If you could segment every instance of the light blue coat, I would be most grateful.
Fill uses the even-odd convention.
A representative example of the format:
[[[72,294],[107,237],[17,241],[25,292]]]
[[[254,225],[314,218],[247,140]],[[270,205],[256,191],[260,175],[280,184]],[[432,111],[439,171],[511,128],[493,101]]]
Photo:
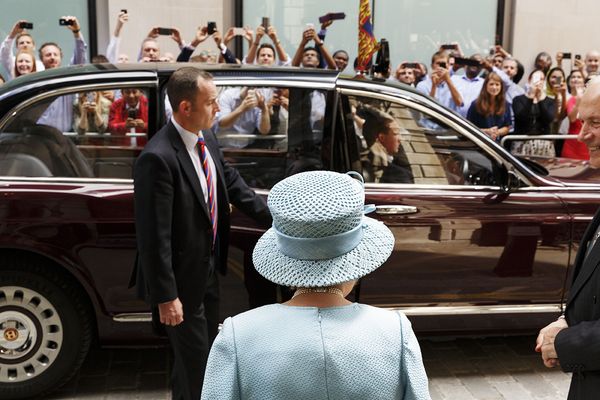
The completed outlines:
[[[350,399],[430,399],[427,380],[418,343],[408,320],[402,313],[389,311],[357,303],[345,306],[326,308],[288,306],[280,304],[269,305],[226,319],[210,351],[201,399],[253,399],[260,400],[283,399],[289,400]]]

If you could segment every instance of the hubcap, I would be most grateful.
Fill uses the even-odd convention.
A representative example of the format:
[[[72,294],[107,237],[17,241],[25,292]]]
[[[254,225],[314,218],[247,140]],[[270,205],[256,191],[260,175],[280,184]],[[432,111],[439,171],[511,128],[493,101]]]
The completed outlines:
[[[0,383],[8,383],[24,381],[34,378],[46,370],[56,360],[63,343],[63,326],[58,313],[54,306],[43,296],[37,292],[27,288],[11,286],[0,287]]]

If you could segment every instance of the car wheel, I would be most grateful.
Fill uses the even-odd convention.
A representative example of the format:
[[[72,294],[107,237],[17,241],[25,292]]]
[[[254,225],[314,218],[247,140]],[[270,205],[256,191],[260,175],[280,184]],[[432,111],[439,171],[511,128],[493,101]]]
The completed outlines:
[[[17,399],[36,396],[55,389],[68,381],[81,365],[89,349],[92,334],[90,314],[79,292],[69,280],[61,278],[59,274],[53,275],[46,273],[42,275],[32,271],[1,270],[0,275],[0,399]]]

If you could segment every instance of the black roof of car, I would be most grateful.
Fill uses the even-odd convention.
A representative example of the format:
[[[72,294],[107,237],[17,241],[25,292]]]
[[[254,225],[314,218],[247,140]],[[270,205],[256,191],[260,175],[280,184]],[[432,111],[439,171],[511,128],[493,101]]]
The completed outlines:
[[[194,66],[218,76],[220,75],[235,76],[238,71],[241,77],[258,77],[262,75],[271,79],[279,77],[287,79],[309,80],[316,79],[322,82],[327,81],[334,83],[338,77],[353,80],[361,80],[367,82],[376,82],[382,85],[396,87],[401,87],[405,90],[414,91],[414,88],[392,80],[373,79],[366,77],[354,77],[350,75],[340,75],[339,71],[333,70],[315,69],[292,67],[265,67],[253,65],[221,64],[175,63],[153,62],[155,63],[99,64],[88,64],[50,69],[22,76],[8,82],[0,87],[0,101],[16,89],[28,87],[58,79],[78,78],[83,79],[88,75],[94,75],[106,73],[131,72],[152,73],[160,76],[169,75],[175,70],[182,67]]]

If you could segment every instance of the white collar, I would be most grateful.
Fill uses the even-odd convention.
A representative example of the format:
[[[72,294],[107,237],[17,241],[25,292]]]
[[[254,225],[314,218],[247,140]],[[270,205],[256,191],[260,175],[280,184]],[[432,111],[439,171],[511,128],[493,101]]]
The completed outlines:
[[[180,135],[188,151],[193,151],[197,144],[198,138],[203,137],[201,130],[197,134],[187,130],[177,123],[174,117],[172,115],[171,121]]]

